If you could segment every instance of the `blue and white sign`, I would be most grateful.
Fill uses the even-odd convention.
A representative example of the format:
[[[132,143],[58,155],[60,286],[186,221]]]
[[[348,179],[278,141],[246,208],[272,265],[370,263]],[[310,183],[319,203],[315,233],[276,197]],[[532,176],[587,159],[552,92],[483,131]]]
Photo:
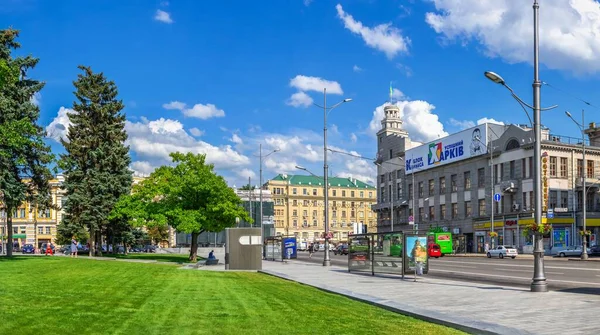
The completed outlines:
[[[406,151],[405,155],[406,171],[406,175],[415,171],[420,171],[436,167],[477,156],[482,155],[487,153],[487,132],[488,124],[486,123],[465,130],[428,143],[426,143]]]
[[[554,213],[553,209],[548,209],[547,212],[546,216],[549,220],[550,219],[554,218]]]
[[[297,258],[297,245],[295,236],[290,238],[284,238],[283,241],[284,249],[284,253],[283,257],[287,259],[293,259]]]
[[[500,202],[501,198],[501,194],[497,193],[495,193],[493,197],[494,201],[496,202]]]

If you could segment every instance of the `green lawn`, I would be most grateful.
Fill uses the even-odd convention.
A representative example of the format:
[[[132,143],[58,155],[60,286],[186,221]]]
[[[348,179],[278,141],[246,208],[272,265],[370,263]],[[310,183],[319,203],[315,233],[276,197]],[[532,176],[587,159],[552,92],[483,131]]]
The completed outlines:
[[[455,330],[423,322],[315,289],[261,274],[185,270],[168,265],[74,259],[66,257],[0,257],[0,334],[240,334],[462,334]]]
[[[121,254],[103,254],[103,257],[123,259],[146,260],[154,260],[160,262],[192,263],[188,260],[189,256],[188,254],[171,254],[149,253],[128,253],[127,255]],[[88,256],[88,254],[79,254],[79,257],[84,257]],[[204,259],[202,257],[198,257],[198,260]]]

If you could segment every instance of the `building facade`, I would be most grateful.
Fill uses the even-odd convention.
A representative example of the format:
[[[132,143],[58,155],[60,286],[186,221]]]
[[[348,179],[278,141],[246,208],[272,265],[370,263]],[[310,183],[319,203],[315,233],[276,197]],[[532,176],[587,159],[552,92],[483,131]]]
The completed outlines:
[[[271,192],[274,204],[274,219],[275,231],[277,235],[294,236],[300,241],[312,242],[322,240],[322,233],[324,233],[324,186],[322,177],[280,174],[267,182],[267,187]],[[333,242],[346,241],[349,235],[355,231],[355,227],[359,226],[361,232],[375,232],[377,228],[376,216],[371,207],[376,201],[376,188],[353,178],[346,178],[330,177],[329,182],[329,205],[328,209],[330,230],[333,234]]]
[[[401,122],[395,117],[397,106],[386,106],[386,115],[378,136],[378,201],[374,208],[379,214],[378,226],[381,231],[391,230],[390,208],[393,201],[394,230],[427,230],[431,227],[440,227],[455,234],[459,251],[482,252],[486,243],[491,244],[492,216],[493,211],[493,229],[498,235],[494,243],[514,245],[524,250],[530,247],[531,239],[521,234],[522,227],[533,222],[533,204],[535,195],[533,191],[533,155],[534,135],[530,126],[483,124],[422,145],[411,143],[406,132],[401,129]],[[546,249],[581,244],[581,238],[577,232],[583,228],[582,209],[582,179],[586,177],[587,211],[586,228],[592,231],[591,245],[596,244],[600,223],[600,198],[598,194],[600,183],[600,130],[592,122],[586,132],[589,138],[586,142],[586,162],[584,167],[581,140],[551,134],[549,128],[542,131],[542,165],[544,221],[552,224],[554,230],[543,239]]]

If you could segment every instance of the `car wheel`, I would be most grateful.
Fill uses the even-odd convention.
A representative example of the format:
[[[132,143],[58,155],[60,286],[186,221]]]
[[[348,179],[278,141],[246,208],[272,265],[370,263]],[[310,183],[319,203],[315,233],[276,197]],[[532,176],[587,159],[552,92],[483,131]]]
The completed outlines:
[[[492,257],[490,253],[488,251],[487,256],[487,258],[491,258]]]
[[[561,253],[560,252],[559,257],[565,257],[565,253]]]
[[[504,254],[502,253],[500,253],[499,256],[500,259],[503,259],[504,258]]]
[[[438,259],[436,258],[440,258],[436,256],[435,258]]]

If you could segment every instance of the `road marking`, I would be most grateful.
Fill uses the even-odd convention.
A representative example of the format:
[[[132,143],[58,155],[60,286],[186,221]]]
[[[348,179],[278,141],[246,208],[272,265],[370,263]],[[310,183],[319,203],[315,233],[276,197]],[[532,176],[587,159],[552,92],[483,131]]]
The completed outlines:
[[[465,268],[470,268],[477,269],[477,267],[475,266],[459,265],[447,265],[448,268],[449,267],[455,268],[456,267]],[[436,267],[441,266],[446,266],[446,265],[440,264],[435,264]]]
[[[522,280],[524,279],[528,279],[530,278],[522,277],[511,276],[499,275],[494,275],[477,273],[469,272],[463,272],[447,270],[435,269],[429,269],[430,272],[445,272],[461,274],[480,276],[487,277],[495,277],[511,279],[518,279]],[[576,284],[584,284],[589,285],[600,286],[600,283],[583,282],[577,281],[559,280],[553,279],[547,281],[552,282],[558,282]],[[506,283],[509,284],[511,283]]]
[[[532,265],[507,264],[498,262],[496,263],[471,262],[447,261],[440,261],[440,263],[449,263],[464,264],[487,265],[491,265],[508,267],[512,267],[531,268],[534,266]],[[572,270],[593,271],[600,272],[600,269],[579,268],[573,267],[550,266],[545,266],[546,269],[553,269]],[[437,262],[432,262],[435,263]]]

